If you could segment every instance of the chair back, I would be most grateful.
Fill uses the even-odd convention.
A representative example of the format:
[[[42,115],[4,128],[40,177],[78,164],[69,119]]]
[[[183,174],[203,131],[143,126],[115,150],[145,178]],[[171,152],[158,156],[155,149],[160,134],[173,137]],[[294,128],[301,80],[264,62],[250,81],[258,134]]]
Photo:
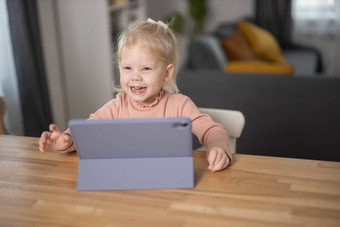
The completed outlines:
[[[207,114],[216,122],[224,126],[229,135],[230,148],[232,153],[236,153],[236,139],[240,137],[242,133],[245,124],[245,120],[244,116],[241,111],[231,110],[220,109],[208,108],[199,108],[200,111]],[[198,150],[202,150],[201,148]]]

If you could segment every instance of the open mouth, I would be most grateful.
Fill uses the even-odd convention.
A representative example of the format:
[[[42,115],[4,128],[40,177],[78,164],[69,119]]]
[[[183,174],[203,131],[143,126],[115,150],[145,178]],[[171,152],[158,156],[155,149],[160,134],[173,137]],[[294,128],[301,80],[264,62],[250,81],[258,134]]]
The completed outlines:
[[[136,86],[131,86],[130,88],[132,92],[136,94],[140,94],[146,91],[146,87]]]

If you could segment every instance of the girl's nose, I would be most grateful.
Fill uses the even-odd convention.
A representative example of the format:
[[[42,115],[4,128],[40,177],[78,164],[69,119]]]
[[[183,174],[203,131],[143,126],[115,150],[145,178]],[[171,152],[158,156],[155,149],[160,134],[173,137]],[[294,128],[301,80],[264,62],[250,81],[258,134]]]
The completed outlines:
[[[132,80],[135,81],[141,81],[142,79],[142,78],[139,73],[140,72],[135,72],[132,77]]]

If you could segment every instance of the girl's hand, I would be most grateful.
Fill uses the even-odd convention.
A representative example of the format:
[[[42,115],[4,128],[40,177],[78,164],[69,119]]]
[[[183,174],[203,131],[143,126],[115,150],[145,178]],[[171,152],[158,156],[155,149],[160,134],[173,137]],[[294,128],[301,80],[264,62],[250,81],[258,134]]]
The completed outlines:
[[[56,152],[63,153],[69,152],[68,149],[72,146],[73,142],[71,136],[65,133],[62,133],[59,129],[55,124],[50,124],[49,127],[50,131],[46,131],[42,133],[40,138],[39,141],[39,150],[44,153],[46,148],[51,149]]]
[[[208,152],[207,157],[208,163],[209,161],[209,167],[207,168],[213,172],[215,172],[221,170],[227,167],[230,161],[229,157],[227,155],[222,148],[218,147],[212,147]]]

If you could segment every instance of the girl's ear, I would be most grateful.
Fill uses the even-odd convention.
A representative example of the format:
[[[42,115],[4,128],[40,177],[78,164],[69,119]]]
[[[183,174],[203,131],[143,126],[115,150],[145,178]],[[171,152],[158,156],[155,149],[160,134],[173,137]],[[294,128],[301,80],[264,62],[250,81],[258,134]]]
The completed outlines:
[[[174,67],[172,64],[169,64],[166,69],[165,71],[165,75],[163,81],[166,82],[170,81],[173,75]]]

